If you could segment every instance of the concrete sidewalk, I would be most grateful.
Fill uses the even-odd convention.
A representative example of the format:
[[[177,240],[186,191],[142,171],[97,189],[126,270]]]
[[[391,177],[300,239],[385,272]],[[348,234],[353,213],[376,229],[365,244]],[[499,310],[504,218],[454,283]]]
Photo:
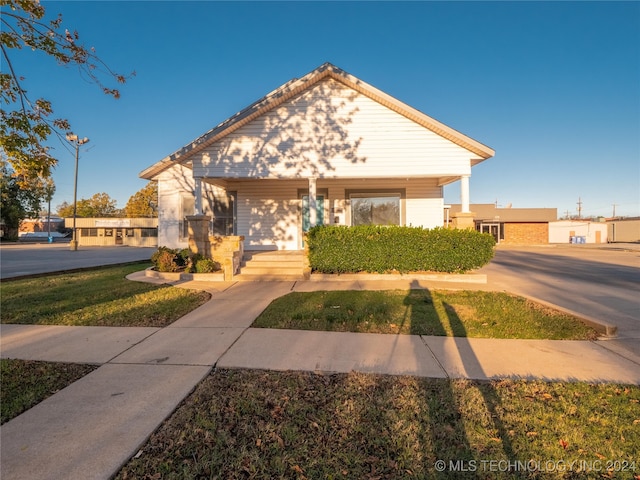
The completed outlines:
[[[1,427],[2,479],[108,479],[133,455],[160,424],[214,367],[335,372],[355,371],[446,378],[488,379],[509,377],[554,380],[640,384],[640,364],[607,348],[607,340],[594,342],[478,339],[257,329],[250,327],[254,319],[273,299],[295,290],[326,289],[324,282],[241,282],[199,285],[212,293],[212,300],[165,328],[60,327],[12,325],[1,325],[2,357],[101,364],[98,369]],[[375,282],[374,286],[363,282],[330,283],[333,289],[407,288],[406,282]]]

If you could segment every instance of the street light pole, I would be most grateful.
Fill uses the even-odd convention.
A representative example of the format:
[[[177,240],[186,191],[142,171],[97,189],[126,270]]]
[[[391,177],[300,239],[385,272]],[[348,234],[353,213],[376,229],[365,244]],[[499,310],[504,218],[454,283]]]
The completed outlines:
[[[86,137],[79,139],[77,135],[70,132],[66,136],[67,140],[75,145],[75,163],[74,186],[73,215],[73,228],[72,239],[70,247],[70,250],[77,251],[78,245],[76,224],[77,210],[77,186],[78,174],[79,152],[79,146],[88,143],[89,139]]]

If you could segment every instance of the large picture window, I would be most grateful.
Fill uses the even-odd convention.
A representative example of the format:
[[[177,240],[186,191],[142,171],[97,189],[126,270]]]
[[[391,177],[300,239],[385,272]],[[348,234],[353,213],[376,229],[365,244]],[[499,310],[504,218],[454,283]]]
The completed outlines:
[[[353,193],[350,195],[351,213],[351,224],[355,226],[358,225],[402,225],[402,214],[401,210],[402,206],[402,195],[399,193]]]

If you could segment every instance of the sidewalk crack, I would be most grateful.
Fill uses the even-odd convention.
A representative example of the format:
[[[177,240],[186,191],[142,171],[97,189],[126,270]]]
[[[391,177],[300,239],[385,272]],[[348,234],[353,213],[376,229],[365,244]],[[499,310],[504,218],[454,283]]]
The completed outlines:
[[[419,335],[420,339],[423,344],[427,349],[442,371],[445,374],[446,378],[450,380],[451,378],[446,370],[443,365],[437,357],[433,351],[426,342],[423,335]]]

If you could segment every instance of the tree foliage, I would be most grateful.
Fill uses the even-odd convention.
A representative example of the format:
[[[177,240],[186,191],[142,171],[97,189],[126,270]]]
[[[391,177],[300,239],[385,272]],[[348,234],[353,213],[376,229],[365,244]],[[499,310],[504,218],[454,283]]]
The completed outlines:
[[[119,216],[121,212],[117,207],[117,201],[113,199],[107,194],[103,192],[94,194],[90,199],[81,199],[77,201],[76,214],[77,217],[110,217]],[[73,217],[73,204],[64,202],[57,207],[57,214],[61,217]]]
[[[40,209],[40,199],[46,192],[47,185],[36,185],[32,188],[25,190],[20,188],[20,178],[13,173],[7,163],[0,164],[0,194],[1,198],[0,213],[2,220],[4,224],[5,238],[17,239],[20,223],[25,218],[32,217],[36,217]]]
[[[82,75],[98,86],[105,94],[119,99],[120,93],[116,88],[105,85],[103,78],[123,85],[131,75],[127,76],[114,72],[97,56],[93,47],[88,48],[81,43],[78,32],[62,28],[62,15],[50,21],[45,20],[45,8],[36,0],[0,0],[1,15],[0,46],[2,53],[3,70],[0,74],[0,96],[2,107],[0,111],[0,143],[3,153],[15,172],[18,185],[28,189],[33,179],[48,178],[57,162],[44,143],[54,132],[60,136],[72,127],[67,120],[53,117],[53,108],[51,102],[43,98],[31,99],[24,87],[25,78],[15,71],[10,56],[10,51],[24,48],[45,53],[60,65],[74,65],[78,67]]]
[[[130,197],[124,209],[124,213],[126,217],[157,217],[158,191],[158,187],[157,182],[151,181],[147,185]]]

